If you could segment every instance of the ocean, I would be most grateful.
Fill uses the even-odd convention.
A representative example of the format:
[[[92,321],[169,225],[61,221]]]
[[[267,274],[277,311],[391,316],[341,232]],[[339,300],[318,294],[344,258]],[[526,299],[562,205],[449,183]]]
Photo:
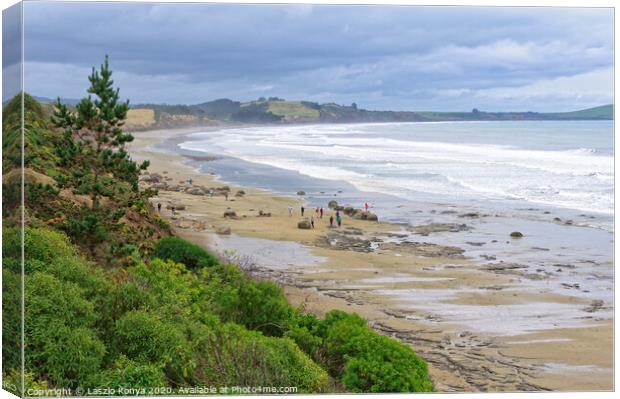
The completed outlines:
[[[404,200],[458,205],[506,213],[518,214],[533,207],[554,208],[571,219],[608,230],[612,229],[614,197],[613,148],[613,123],[609,121],[517,121],[513,122],[452,122],[269,126],[227,129],[219,131],[193,134],[179,146],[183,149],[229,156],[252,163],[292,172],[316,179],[348,183],[362,193],[386,195]],[[262,187],[282,192],[281,182],[271,182],[260,179]],[[403,218],[403,212],[387,211],[390,217]],[[289,191],[296,192],[304,187],[291,187]],[[280,174],[272,172],[275,181]],[[359,204],[367,200],[360,197]]]
[[[195,133],[184,137],[180,142],[168,143],[167,148],[193,157],[192,161],[200,171],[217,175],[223,182],[266,189],[279,194],[294,196],[301,190],[305,191],[304,199],[309,207],[324,206],[331,200],[360,208],[367,202],[380,220],[394,222],[401,240],[427,242],[464,248],[466,255],[480,264],[510,262],[526,266],[528,275],[543,275],[551,278],[526,280],[530,288],[565,293],[585,299],[613,303],[614,181],[613,121],[504,121],[500,122],[477,122],[338,124],[242,127]],[[431,223],[455,223],[468,225],[464,231],[435,233],[421,236],[412,227]],[[511,239],[509,234],[515,230],[524,234],[522,239]],[[201,161],[198,155],[209,155]]]

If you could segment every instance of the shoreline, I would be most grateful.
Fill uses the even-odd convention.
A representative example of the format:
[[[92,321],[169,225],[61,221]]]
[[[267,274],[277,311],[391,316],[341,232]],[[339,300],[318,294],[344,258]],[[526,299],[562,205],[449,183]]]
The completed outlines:
[[[486,268],[474,259],[466,258],[448,245],[422,243],[405,245],[391,240],[403,231],[401,225],[344,218],[343,229],[329,229],[325,219],[317,221],[317,229],[301,230],[297,228],[298,217],[289,217],[287,207],[294,206],[296,214],[303,199],[277,195],[265,190],[248,187],[233,186],[229,202],[222,196],[209,197],[164,190],[151,202],[163,204],[163,216],[170,220],[178,235],[212,250],[236,248],[242,256],[244,247],[251,254],[259,251],[264,259],[288,259],[282,265],[253,269],[254,276],[279,281],[290,301],[320,315],[333,308],[356,312],[368,319],[374,329],[409,343],[429,362],[430,374],[438,389],[446,391],[585,390],[608,390],[613,388],[612,319],[600,316],[602,306],[594,306],[592,301],[536,287],[537,281],[518,267],[497,263],[494,269]],[[137,132],[130,148],[132,156],[151,160],[150,172],[157,173],[175,184],[191,175],[195,185],[222,186],[212,175],[202,173],[182,155],[163,152],[152,147],[174,137],[179,139],[191,133],[223,129],[218,126],[209,128],[190,128]],[[504,332],[476,330],[476,325],[495,321],[502,316],[501,309],[509,309],[508,315],[517,315],[516,320],[507,320]],[[548,317],[532,319],[545,328],[535,332],[527,332],[528,309],[533,307],[548,311]],[[173,220],[164,206],[170,203],[186,205]],[[555,317],[573,311],[575,320],[566,320],[563,325],[553,326]],[[233,219],[222,217],[228,207],[234,208],[238,217]],[[225,227],[231,228],[232,235],[216,235],[215,230]],[[241,198],[233,196],[239,189],[246,192]],[[260,210],[272,216],[258,216]]]

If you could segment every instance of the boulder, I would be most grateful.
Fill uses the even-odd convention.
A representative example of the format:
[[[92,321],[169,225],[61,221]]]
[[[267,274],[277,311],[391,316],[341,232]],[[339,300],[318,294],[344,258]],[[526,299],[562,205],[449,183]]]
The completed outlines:
[[[297,225],[299,229],[311,229],[311,226],[312,228],[310,221],[307,219],[303,219],[305,220],[300,220]]]
[[[356,209],[354,213],[352,215],[353,218],[361,220],[366,220],[377,221],[378,219],[377,215],[371,212],[367,211],[358,210]]]
[[[332,200],[328,202],[328,206],[330,209],[334,209],[338,206],[338,202],[336,200]]]
[[[167,190],[170,191],[178,192],[183,191],[184,188],[180,185],[176,184],[177,185],[168,186]]]
[[[306,192],[302,190],[301,190],[297,192],[297,195],[303,196],[306,195]]]
[[[510,233],[510,237],[515,238],[519,238],[523,237],[523,234],[522,233],[518,231],[515,231]]]
[[[264,212],[261,210],[259,210],[259,212],[258,216],[261,217],[271,217],[271,212]]]
[[[225,235],[230,235],[231,233],[231,229],[229,226],[225,226],[221,225],[223,226],[218,226],[215,228],[215,232],[216,234]]]
[[[242,197],[247,193],[243,190],[239,190],[235,193],[235,197]]]
[[[148,173],[142,176],[141,176],[139,180],[141,181],[153,183],[158,183],[162,180],[162,176],[156,173],[148,174]]]
[[[191,187],[193,188],[188,188],[184,191],[187,193],[193,195],[205,195],[205,193],[202,188],[196,187]]]
[[[156,173],[151,173],[150,176],[151,182],[158,182],[162,181],[163,178],[160,174]]]
[[[165,182],[159,182],[152,184],[152,186],[150,187],[157,189],[165,190],[168,188],[168,184]]]
[[[230,208],[229,208],[224,212],[223,216],[226,218],[236,218],[237,216],[236,212]]]
[[[378,221],[378,217],[375,213],[369,212],[367,212],[366,220],[371,221]]]
[[[348,206],[349,207],[344,207],[343,212],[347,215],[351,216],[354,212],[355,210],[356,212],[355,208]]]

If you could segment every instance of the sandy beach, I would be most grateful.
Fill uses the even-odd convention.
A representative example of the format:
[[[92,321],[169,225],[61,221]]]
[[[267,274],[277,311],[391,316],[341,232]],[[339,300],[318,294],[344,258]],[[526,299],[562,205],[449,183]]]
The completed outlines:
[[[532,273],[517,263],[504,262],[484,263],[465,255],[460,245],[427,242],[426,237],[458,230],[461,225],[431,224],[409,228],[396,224],[372,221],[343,216],[343,227],[330,229],[328,219],[334,212],[325,206],[326,214],[322,219],[309,207],[306,216],[315,216],[315,229],[298,229],[304,196],[288,197],[249,187],[239,187],[215,180],[217,176],[199,172],[192,162],[204,161],[156,148],[160,143],[203,129],[149,131],[136,133],[130,151],[134,159],[150,159],[149,173],[159,175],[162,187],[181,186],[174,189],[160,189],[158,196],[150,200],[155,205],[162,203],[162,216],[169,220],[178,235],[214,251],[226,253],[248,267],[255,276],[276,281],[282,285],[291,302],[319,315],[333,309],[356,312],[365,317],[376,330],[408,343],[428,361],[435,386],[443,391],[609,390],[613,389],[613,305],[591,298],[569,279],[560,290],[548,282],[571,273],[570,265],[559,266],[556,274]],[[190,194],[184,190],[191,176],[193,187],[213,188],[217,194],[224,185],[229,186],[229,195]],[[151,186],[154,182],[142,181],[141,186]],[[293,216],[289,216],[288,206],[294,208]],[[170,206],[178,210],[173,217]],[[361,209],[363,202],[354,205]]]

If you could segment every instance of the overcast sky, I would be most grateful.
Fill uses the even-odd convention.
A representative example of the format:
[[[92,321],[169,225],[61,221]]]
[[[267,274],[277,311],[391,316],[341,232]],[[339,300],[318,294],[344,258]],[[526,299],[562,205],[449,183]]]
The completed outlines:
[[[613,9],[430,7],[400,6],[343,6],[101,3],[48,3],[28,2],[24,7],[26,91],[39,96],[77,98],[84,97],[90,68],[101,63],[105,54],[109,54],[114,76],[123,98],[129,98],[132,103],[197,103],[224,97],[240,100],[269,96],[348,104],[354,102],[366,109],[432,110],[518,110],[555,111],[579,109],[613,102]]]

